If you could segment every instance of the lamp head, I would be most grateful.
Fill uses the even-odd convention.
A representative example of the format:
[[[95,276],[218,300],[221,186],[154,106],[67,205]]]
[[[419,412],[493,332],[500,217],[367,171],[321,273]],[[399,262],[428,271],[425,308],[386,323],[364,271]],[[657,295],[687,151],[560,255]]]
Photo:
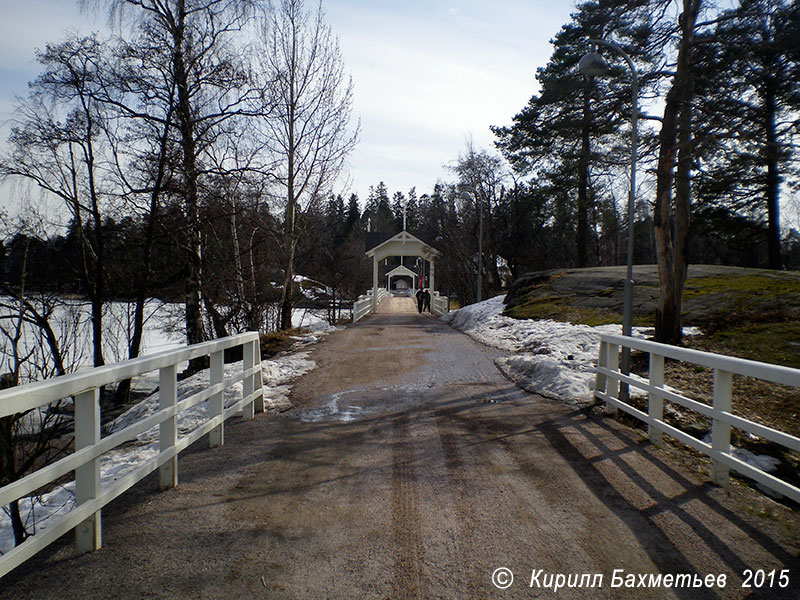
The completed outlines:
[[[608,62],[597,52],[589,52],[581,58],[578,64],[578,69],[579,73],[589,76],[601,76],[607,74],[609,70]]]

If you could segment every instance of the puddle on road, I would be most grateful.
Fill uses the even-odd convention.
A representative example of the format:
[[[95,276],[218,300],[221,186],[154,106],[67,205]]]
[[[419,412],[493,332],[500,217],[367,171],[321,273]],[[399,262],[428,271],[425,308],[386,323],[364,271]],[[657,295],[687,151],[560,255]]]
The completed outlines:
[[[350,422],[401,409],[420,403],[420,396],[434,384],[381,388],[373,388],[349,390],[321,397],[319,406],[297,412],[297,417],[301,422],[310,423],[329,421]]]

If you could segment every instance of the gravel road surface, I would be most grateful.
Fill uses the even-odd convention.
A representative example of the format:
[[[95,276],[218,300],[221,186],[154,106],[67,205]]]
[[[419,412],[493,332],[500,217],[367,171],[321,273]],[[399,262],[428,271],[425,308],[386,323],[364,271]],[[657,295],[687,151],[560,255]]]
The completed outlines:
[[[782,508],[743,487],[723,491],[683,471],[635,432],[588,409],[581,410],[525,393],[503,379],[494,366],[495,353],[425,314],[377,314],[331,335],[312,351],[319,367],[298,381],[293,390],[294,408],[282,414],[259,414],[253,422],[229,421],[225,447],[208,451],[203,440],[180,457],[178,488],[157,493],[155,478],[148,478],[104,510],[104,548],[90,555],[77,556],[67,538],[0,581],[0,599],[205,598],[367,599],[372,598],[800,598],[799,532],[788,530],[780,518]],[[714,576],[714,587],[666,587],[658,575]],[[742,588],[747,569],[776,570],[771,587]],[[660,582],[659,587],[613,587],[615,572],[627,582]],[[780,570],[788,569],[788,587],[779,588]],[[553,591],[561,579],[579,586]],[[773,519],[754,515],[769,510]],[[725,588],[715,585],[724,574]]]

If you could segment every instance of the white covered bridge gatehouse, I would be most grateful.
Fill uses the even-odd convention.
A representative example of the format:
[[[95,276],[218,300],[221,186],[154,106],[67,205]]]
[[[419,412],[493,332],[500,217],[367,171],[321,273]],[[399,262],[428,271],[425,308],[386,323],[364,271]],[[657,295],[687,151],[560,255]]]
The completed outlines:
[[[426,288],[431,292],[431,312],[439,317],[448,311],[447,298],[439,295],[435,288],[435,267],[437,258],[441,255],[440,251],[413,234],[404,229],[395,234],[368,233],[366,256],[372,259],[373,284],[371,289],[354,304],[353,321],[356,322],[368,314],[376,312],[381,301],[393,293],[413,296],[417,289]],[[381,268],[386,266],[387,258],[400,257],[400,264],[380,275]],[[411,265],[405,264],[407,258],[411,259]],[[385,287],[379,285],[385,282]]]

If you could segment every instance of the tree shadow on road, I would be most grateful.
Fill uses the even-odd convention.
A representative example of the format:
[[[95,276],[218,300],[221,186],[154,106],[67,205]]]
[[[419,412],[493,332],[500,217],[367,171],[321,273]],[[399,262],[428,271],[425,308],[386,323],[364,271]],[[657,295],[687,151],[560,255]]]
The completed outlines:
[[[708,482],[695,481],[661,457],[648,441],[608,418],[597,418],[589,407],[553,418],[545,418],[523,428],[501,417],[468,415],[459,416],[447,410],[448,417],[459,419],[462,427],[483,438],[482,443],[494,443],[502,446],[536,487],[541,481],[539,466],[531,462],[527,439],[543,437],[558,453],[585,485],[587,490],[613,512],[635,537],[662,574],[696,573],[702,578],[723,568],[729,573],[725,592],[705,588],[672,590],[681,598],[745,597],[752,598],[797,598],[800,560],[796,552],[797,539],[777,541],[773,524],[745,513],[731,501],[727,492]],[[789,569],[790,583],[787,588],[741,589],[742,580],[747,569],[767,571]],[[686,531],[694,538],[692,551],[686,547]],[[673,534],[676,528],[685,531],[680,537]],[[531,396],[533,402],[552,402]],[[756,495],[754,490],[746,489],[742,493]],[[697,559],[698,553],[704,556],[702,564]]]

